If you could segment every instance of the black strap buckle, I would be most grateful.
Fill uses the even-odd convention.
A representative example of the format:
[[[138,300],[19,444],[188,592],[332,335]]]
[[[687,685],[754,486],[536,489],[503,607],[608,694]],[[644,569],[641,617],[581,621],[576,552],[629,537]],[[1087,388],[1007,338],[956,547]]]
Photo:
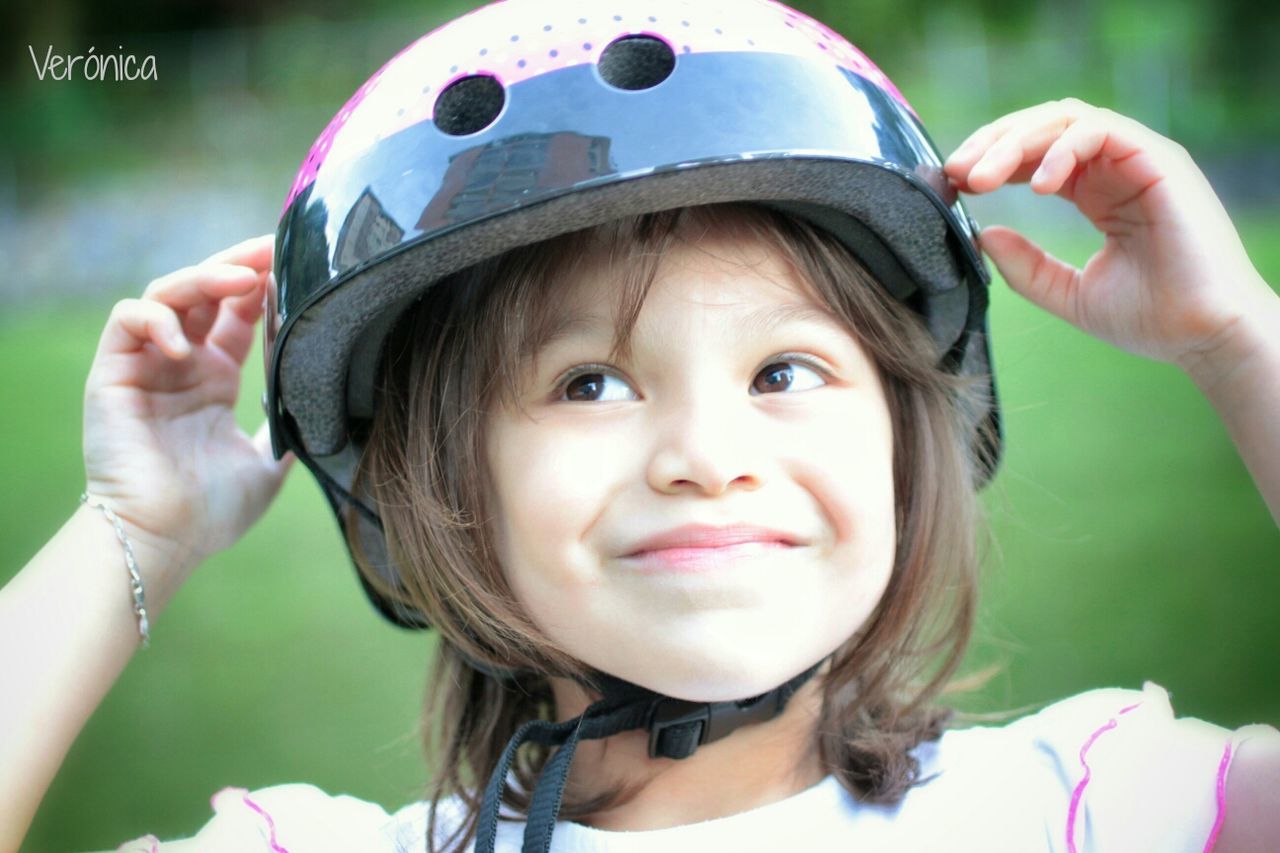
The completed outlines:
[[[696,748],[704,742],[710,720],[711,706],[706,703],[697,703],[671,699],[661,699],[653,705],[648,723],[649,735],[649,756],[682,759],[692,755]]]
[[[673,699],[661,699],[654,704],[649,715],[649,756],[682,759],[691,756],[700,745],[720,739],[743,725],[773,719],[785,704],[778,695],[778,691],[772,691],[754,699],[738,702],[699,703]]]

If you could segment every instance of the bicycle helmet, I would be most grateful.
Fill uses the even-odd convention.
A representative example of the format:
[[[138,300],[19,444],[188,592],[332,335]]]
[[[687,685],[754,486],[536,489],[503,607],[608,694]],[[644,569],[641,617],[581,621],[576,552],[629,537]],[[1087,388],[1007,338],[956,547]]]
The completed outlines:
[[[393,589],[398,575],[386,555],[377,511],[350,490],[374,407],[374,381],[383,342],[398,317],[420,294],[450,274],[520,246],[630,215],[716,202],[754,202],[803,218],[843,241],[890,293],[922,316],[946,370],[991,380],[986,317],[989,275],[976,245],[977,228],[943,174],[941,157],[911,107],[890,80],[853,45],[822,24],[773,0],[627,0],[589,4],[567,0],[501,0],[446,24],[404,48],[358,89],[315,140],[288,193],[278,226],[275,260],[276,289],[267,295],[265,327],[266,407],[275,455],[291,451],[316,475],[340,522],[361,524],[360,539]],[[477,849],[492,849],[499,791],[514,751],[526,740],[558,746],[534,792],[525,849],[546,849],[576,741],[641,726],[651,729],[651,754],[679,757],[742,724],[774,716],[819,664],[762,697],[723,703],[679,703],[605,676],[605,698],[577,720],[557,725],[533,720],[512,738],[486,792]],[[991,477],[1000,453],[1000,425],[993,382],[978,410],[970,412],[979,486]],[[427,627],[422,614],[383,596],[361,579],[382,615],[405,627]]]
[[[975,243],[976,226],[943,174],[941,158],[911,107],[890,80],[853,45],[819,22],[772,0],[633,0],[587,5],[567,0],[504,0],[473,11],[413,42],[370,77],[340,109],[312,146],[288,193],[278,226],[275,259],[277,290],[266,297],[266,407],[275,455],[291,450],[317,477],[341,523],[345,507],[357,509],[363,543],[381,542],[377,511],[351,494],[352,477],[373,412],[374,379],[382,342],[397,317],[425,289],[451,273],[513,248],[620,217],[701,203],[744,201],[762,203],[805,218],[843,240],[885,287],[922,316],[948,370],[990,376],[986,315],[989,276]],[[987,408],[972,413],[981,484],[992,475],[999,453],[999,419],[993,384]],[[387,600],[366,583],[365,590],[386,617],[406,627],[426,627],[422,615]],[[382,560],[392,584],[396,570]]]

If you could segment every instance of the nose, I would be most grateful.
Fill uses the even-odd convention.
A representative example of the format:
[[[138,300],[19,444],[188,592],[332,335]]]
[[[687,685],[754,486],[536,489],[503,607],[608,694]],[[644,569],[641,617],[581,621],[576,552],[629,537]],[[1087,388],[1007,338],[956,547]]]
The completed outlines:
[[[748,404],[717,395],[713,400],[709,395],[673,407],[663,414],[653,433],[655,437],[647,469],[647,478],[652,489],[667,494],[686,493],[717,497],[730,489],[754,490],[762,485],[762,470],[768,443],[752,435],[752,413]]]

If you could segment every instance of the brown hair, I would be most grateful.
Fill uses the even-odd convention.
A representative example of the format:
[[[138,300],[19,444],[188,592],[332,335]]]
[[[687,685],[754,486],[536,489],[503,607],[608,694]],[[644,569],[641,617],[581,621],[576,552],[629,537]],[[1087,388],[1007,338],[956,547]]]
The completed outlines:
[[[378,407],[354,488],[372,502],[383,520],[390,559],[399,567],[403,589],[390,588],[363,558],[361,569],[375,587],[424,613],[441,636],[425,713],[434,773],[430,788],[432,849],[439,801],[456,794],[467,813],[446,845],[464,847],[474,833],[481,792],[506,742],[523,721],[555,718],[549,676],[583,675],[583,666],[553,645],[522,611],[502,574],[486,520],[485,415],[496,402],[514,398],[522,366],[554,329],[557,284],[593,253],[603,252],[622,275],[622,300],[614,352],[624,351],[660,259],[676,241],[694,242],[707,231],[761,241],[786,259],[873,359],[886,392],[893,430],[897,544],[894,567],[883,597],[863,627],[836,652],[822,684],[822,709],[816,735],[822,762],[856,798],[865,802],[894,803],[919,779],[913,747],[939,736],[951,712],[933,703],[960,665],[975,620],[982,519],[974,485],[979,464],[968,415],[984,386],[942,370],[938,350],[917,314],[886,293],[844,245],[821,229],[765,207],[714,204],[638,216],[566,235],[488,260],[432,287],[398,322],[385,348],[377,391]],[[522,812],[549,751],[531,745],[519,754],[503,801]],[[586,802],[565,798],[561,817],[578,820],[626,796],[617,790]]]

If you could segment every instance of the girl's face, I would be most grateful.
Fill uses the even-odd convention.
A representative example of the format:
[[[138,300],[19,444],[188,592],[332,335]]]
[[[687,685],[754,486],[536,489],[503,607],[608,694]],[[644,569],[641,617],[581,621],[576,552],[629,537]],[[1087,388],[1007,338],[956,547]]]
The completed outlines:
[[[490,416],[487,443],[496,544],[503,569],[521,605],[552,641],[589,666],[675,697],[693,700],[733,700],[771,689],[833,651],[855,632],[875,607],[890,577],[895,547],[891,425],[885,395],[868,355],[770,247],[710,236],[667,253],[639,316],[627,360],[610,362],[618,286],[603,263],[588,263],[560,289],[563,327],[525,368],[519,407],[500,405]]]

